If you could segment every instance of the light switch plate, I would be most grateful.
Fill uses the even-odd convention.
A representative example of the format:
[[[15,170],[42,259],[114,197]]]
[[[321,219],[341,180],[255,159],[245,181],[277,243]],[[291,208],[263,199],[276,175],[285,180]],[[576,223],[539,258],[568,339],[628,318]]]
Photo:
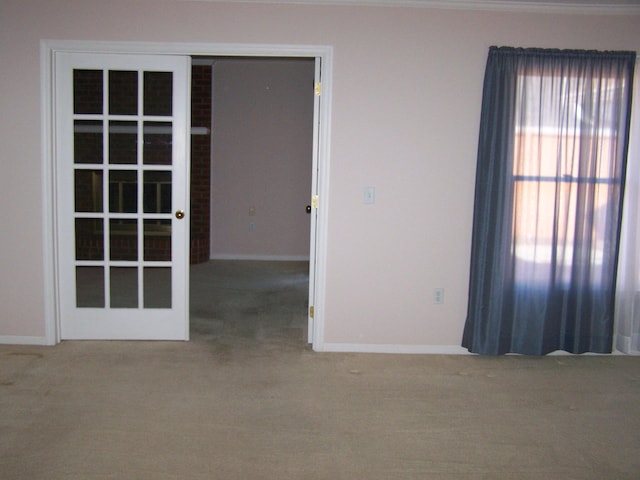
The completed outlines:
[[[370,186],[364,188],[363,199],[364,203],[367,204],[374,204],[375,202],[375,187]]]

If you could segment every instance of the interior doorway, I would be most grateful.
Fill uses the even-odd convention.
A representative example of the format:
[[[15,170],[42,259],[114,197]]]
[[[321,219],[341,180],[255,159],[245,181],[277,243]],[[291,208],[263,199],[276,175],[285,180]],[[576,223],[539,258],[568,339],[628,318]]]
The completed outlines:
[[[315,57],[204,57],[192,57],[191,214],[191,333],[196,337],[285,342],[298,341],[302,346],[309,338],[308,325],[311,213],[307,206],[311,203],[313,175]]]
[[[44,204],[48,206],[43,217],[43,244],[45,279],[46,343],[53,345],[62,340],[61,327],[65,311],[60,307],[68,300],[61,293],[61,285],[65,280],[60,276],[61,262],[57,248],[65,239],[59,228],[57,213],[61,206],[57,190],[58,163],[55,149],[58,121],[55,108],[56,60],[59,54],[74,53],[121,55],[143,54],[161,57],[181,56],[190,57],[202,56],[213,57],[271,57],[310,58],[315,59],[313,139],[313,159],[311,209],[311,227],[309,251],[309,307],[308,324],[309,340],[315,350],[323,351],[324,331],[324,305],[325,297],[327,212],[324,206],[328,204],[329,152],[332,61],[333,49],[329,46],[187,43],[121,42],[108,42],[64,40],[43,40],[41,44],[42,118],[43,125],[42,134],[43,156],[42,168]],[[187,273],[181,280],[172,284],[182,292],[188,291],[190,278]],[[188,130],[173,139],[183,146],[188,144]],[[185,219],[184,225],[188,225],[190,212],[176,212],[176,218]],[[185,178],[189,168],[176,170],[175,174]],[[184,255],[188,255],[190,249],[183,249]],[[142,162],[141,171],[146,168]],[[187,189],[191,185],[187,179]]]

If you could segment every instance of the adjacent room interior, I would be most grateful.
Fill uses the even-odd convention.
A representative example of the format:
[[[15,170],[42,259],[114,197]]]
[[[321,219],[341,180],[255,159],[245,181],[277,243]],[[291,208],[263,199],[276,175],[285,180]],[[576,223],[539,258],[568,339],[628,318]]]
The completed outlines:
[[[191,158],[190,335],[223,340],[229,337],[267,341],[283,341],[306,345],[307,328],[310,217],[306,206],[310,203],[312,175],[313,98],[314,58],[235,57],[192,57],[191,107],[192,117]]]

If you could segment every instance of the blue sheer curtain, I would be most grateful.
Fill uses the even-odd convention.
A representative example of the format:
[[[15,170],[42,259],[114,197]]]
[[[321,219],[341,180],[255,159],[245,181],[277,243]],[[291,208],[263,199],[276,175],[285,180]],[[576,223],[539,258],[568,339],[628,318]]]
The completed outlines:
[[[615,287],[635,53],[490,47],[485,74],[478,152],[468,311],[462,345],[474,353],[495,355],[509,353],[540,355],[556,351],[609,353],[612,347]]]

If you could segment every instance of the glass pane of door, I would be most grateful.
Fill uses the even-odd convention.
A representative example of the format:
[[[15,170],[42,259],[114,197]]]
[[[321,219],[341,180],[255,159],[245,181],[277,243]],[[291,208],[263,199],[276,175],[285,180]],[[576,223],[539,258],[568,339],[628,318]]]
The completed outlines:
[[[144,308],[171,308],[171,273],[171,170],[157,170],[158,166],[170,166],[172,162],[172,122],[167,119],[172,110],[172,72],[146,72],[142,70],[91,70],[75,69],[73,74],[75,195],[76,261],[85,282],[77,282],[77,307]],[[143,269],[144,275],[138,275],[145,259],[168,264]],[[85,265],[94,276],[86,275],[81,262],[101,262],[94,266]],[[87,291],[95,290],[98,300],[89,301]],[[107,149],[103,148],[105,125],[108,133]],[[143,235],[146,248],[139,248],[139,239]],[[140,100],[138,85],[140,81],[144,86]],[[97,294],[107,285],[107,295]],[[108,189],[103,187],[104,179],[108,179]],[[95,271],[103,272],[104,278],[99,278]],[[104,114],[103,105],[108,105],[108,114]],[[153,214],[153,219],[146,218],[146,213]],[[96,212],[100,217],[86,216]],[[141,139],[144,148],[138,148]],[[155,165],[151,171],[146,165]],[[103,251],[110,252],[106,258]],[[107,226],[101,229],[95,225]]]

